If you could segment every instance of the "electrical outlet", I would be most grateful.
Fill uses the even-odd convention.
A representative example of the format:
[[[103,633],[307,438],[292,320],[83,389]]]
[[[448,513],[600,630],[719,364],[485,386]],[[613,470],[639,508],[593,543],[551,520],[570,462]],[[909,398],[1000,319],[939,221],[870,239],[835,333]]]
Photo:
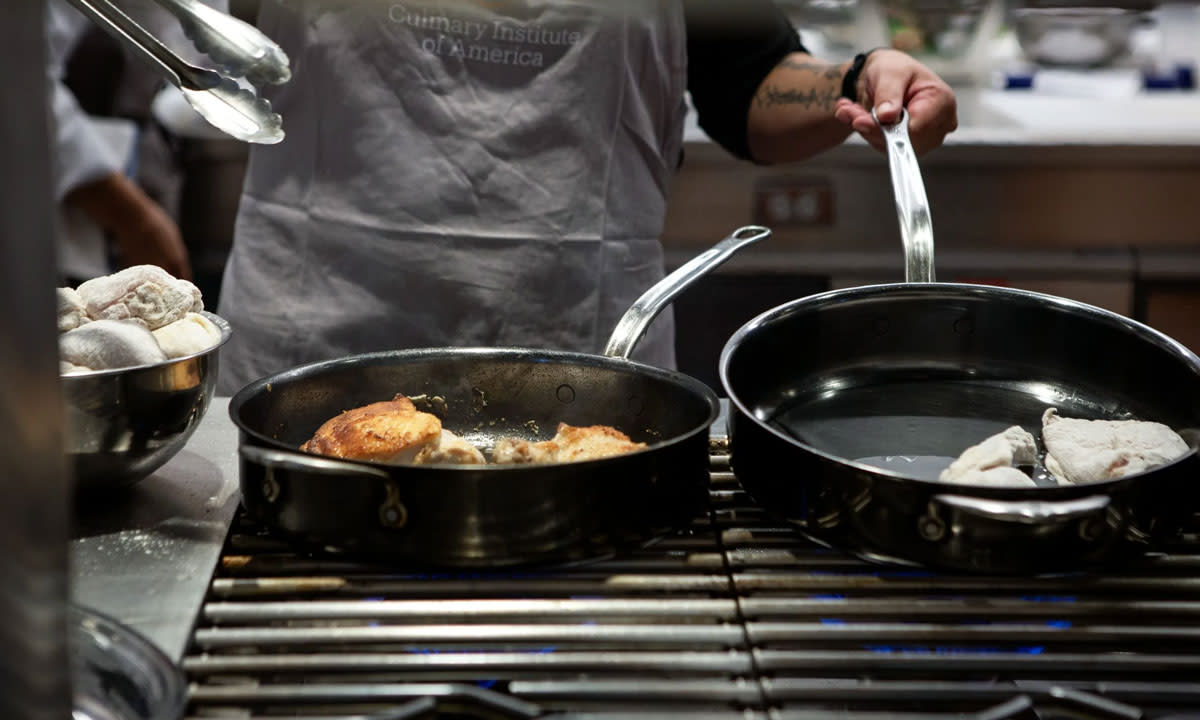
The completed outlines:
[[[791,226],[830,226],[834,220],[832,187],[828,180],[815,178],[774,177],[761,180],[754,189],[755,222],[770,227]]]

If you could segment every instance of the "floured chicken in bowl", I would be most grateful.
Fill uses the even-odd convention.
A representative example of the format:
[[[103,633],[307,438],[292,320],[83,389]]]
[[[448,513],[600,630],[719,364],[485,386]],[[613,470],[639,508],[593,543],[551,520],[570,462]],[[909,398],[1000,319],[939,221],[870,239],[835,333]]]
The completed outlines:
[[[200,290],[189,281],[176,278],[157,266],[141,265],[87,281],[75,288],[57,288],[60,372],[65,375],[157,364],[206,351],[219,345],[223,339],[222,329],[204,309]]]
[[[129,485],[153,473],[182,448],[207,410],[215,388],[219,348],[231,335],[227,322],[205,310],[200,291],[190,282],[174,277],[157,266],[142,265],[84,282],[77,288],[57,289],[60,371],[67,412],[67,452],[73,463],[78,488],[85,491]]]

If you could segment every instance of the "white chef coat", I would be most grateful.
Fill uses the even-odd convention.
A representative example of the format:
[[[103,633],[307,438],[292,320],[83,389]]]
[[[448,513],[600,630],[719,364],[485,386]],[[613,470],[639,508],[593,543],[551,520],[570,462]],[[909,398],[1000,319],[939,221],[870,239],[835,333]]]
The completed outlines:
[[[87,279],[111,272],[106,242],[102,230],[81,211],[62,204],[65,196],[78,187],[116,172],[132,173],[138,128],[134,121],[118,118],[101,118],[87,115],[63,81],[66,61],[92,22],[64,0],[46,0],[47,70],[52,119],[55,127],[54,167],[55,197],[59,210],[57,241],[60,274],[68,277]],[[203,56],[193,49],[175,18],[151,0],[117,0],[120,7],[186,60],[203,63]],[[205,0],[206,4],[222,10],[227,9],[227,0]]]
[[[55,123],[55,199],[59,209],[57,243],[59,272],[68,277],[86,279],[106,274],[109,270],[105,240],[101,229],[79,210],[64,206],[63,199],[73,189],[126,168],[129,161],[136,129],[133,121],[113,119],[102,123],[91,117],[80,107],[73,94],[62,82],[66,60],[89,25],[89,20],[63,0],[47,0],[46,11],[48,77],[52,119]]]
[[[256,378],[300,364],[366,351],[445,346],[519,346],[600,353],[622,313],[664,273],[660,236],[672,174],[680,158],[686,81],[686,41],[682,8],[677,0],[594,2],[590,0],[481,0],[463,3],[266,1],[258,26],[285,48],[293,62],[293,80],[270,95],[288,135],[281,145],[253,147],[231,255],[224,275],[219,312],[233,327],[233,338],[223,350],[218,392],[231,393]],[[674,366],[673,326],[669,310],[656,322],[633,356],[663,366]]]

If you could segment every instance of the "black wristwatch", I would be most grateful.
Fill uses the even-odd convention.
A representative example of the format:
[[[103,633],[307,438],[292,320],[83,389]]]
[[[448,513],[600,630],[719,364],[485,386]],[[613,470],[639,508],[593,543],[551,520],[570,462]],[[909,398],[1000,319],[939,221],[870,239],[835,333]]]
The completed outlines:
[[[858,54],[854,57],[850,67],[846,72],[843,78],[841,96],[858,103],[858,97],[857,86],[858,80],[867,58],[875,49],[872,50]]]

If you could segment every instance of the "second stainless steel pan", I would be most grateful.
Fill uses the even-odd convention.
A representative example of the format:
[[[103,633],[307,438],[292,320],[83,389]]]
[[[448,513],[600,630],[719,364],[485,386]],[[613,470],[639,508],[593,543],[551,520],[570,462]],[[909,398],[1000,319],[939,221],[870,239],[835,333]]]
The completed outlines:
[[[745,325],[726,343],[720,363],[721,380],[730,400],[731,466],[751,496],[816,540],[870,559],[987,573],[1038,573],[1071,571],[1141,557],[1171,541],[1200,506],[1200,466],[1194,429],[1200,427],[1200,358],[1164,334],[1115,313],[1059,297],[1008,288],[933,282],[932,228],[923,189],[901,127],[888,129],[891,165],[895,179],[909,282],[843,289],[797,300],[764,313]],[[1040,438],[1042,413],[1050,406],[1066,417],[1115,420],[1148,419],[1172,426],[1191,443],[1191,450],[1174,462],[1140,474],[1100,482],[1064,486],[1044,481],[1038,487],[989,487],[939,482],[938,473],[965,449],[1016,424]]]

